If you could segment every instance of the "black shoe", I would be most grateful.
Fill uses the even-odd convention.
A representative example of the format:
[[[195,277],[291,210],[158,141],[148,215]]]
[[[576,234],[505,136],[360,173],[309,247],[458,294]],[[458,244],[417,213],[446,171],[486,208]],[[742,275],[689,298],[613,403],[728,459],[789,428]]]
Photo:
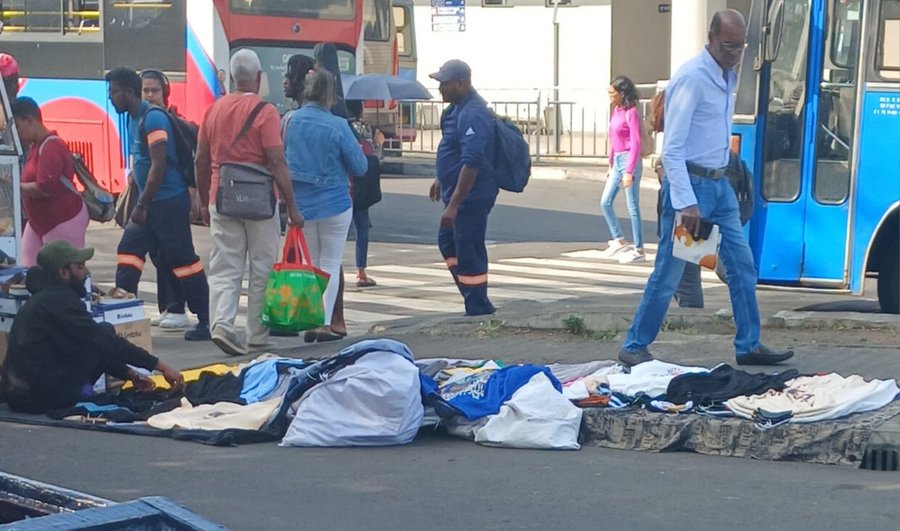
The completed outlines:
[[[623,348],[619,350],[618,359],[621,364],[627,366],[633,366],[645,362],[652,361],[654,358],[647,348],[643,347],[635,351],[630,351]]]
[[[190,341],[207,341],[211,340],[211,334],[208,325],[204,324],[199,324],[193,329],[185,332],[184,336],[185,340]]]
[[[340,340],[346,337],[347,334],[340,334],[332,332],[317,332],[316,335],[316,341],[320,343],[333,341]]]
[[[783,352],[776,352],[763,345],[761,345],[754,350],[748,353],[740,354],[736,354],[737,365],[774,365],[789,359],[793,357],[794,353],[791,349]]]
[[[269,335],[275,337],[296,337],[300,334],[298,332],[286,330],[271,329]]]
[[[304,334],[303,338],[305,343],[312,343],[316,342],[317,336],[317,335],[316,331],[306,331]]]

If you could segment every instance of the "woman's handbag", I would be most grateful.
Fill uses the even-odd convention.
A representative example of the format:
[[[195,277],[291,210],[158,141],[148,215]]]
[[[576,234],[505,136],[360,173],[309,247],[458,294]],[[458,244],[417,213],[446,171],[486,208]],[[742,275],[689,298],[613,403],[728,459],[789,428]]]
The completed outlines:
[[[260,323],[274,330],[296,332],[313,329],[323,326],[325,314],[323,296],[330,278],[329,274],[313,266],[310,262],[308,247],[301,228],[291,227],[287,232],[281,261],[275,264],[268,281],[265,291]]]
[[[127,225],[136,206],[140,195],[133,177],[129,177],[127,185],[125,189],[119,196],[116,202],[115,220],[118,225],[123,228]]]
[[[360,210],[367,209],[382,200],[382,193],[380,185],[380,162],[377,156],[373,155],[368,155],[368,171],[364,176],[355,178],[353,185],[353,210]]]
[[[274,191],[274,177],[268,168],[255,164],[235,162],[220,162],[218,188],[216,196],[216,212],[222,215],[247,220],[263,220],[272,218],[276,212],[276,199]],[[268,102],[260,102],[251,112],[229,148],[229,155],[234,147],[250,128],[256,118]]]

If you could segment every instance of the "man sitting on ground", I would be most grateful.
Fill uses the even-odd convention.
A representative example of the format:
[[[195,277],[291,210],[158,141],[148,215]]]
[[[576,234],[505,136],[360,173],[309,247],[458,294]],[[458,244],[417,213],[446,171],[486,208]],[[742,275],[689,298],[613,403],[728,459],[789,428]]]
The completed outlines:
[[[143,349],[116,335],[113,325],[95,322],[87,310],[83,299],[86,295],[85,280],[89,273],[85,264],[94,254],[93,248],[79,249],[64,241],[55,241],[46,245],[37,255],[37,265],[29,269],[25,283],[32,296],[22,307],[14,320],[9,338],[7,356],[0,370],[0,391],[13,410],[25,413],[42,413],[48,410],[70,407],[91,395],[93,383],[104,373],[134,382],[138,389],[145,390],[152,388],[150,380],[127,365],[161,372],[174,389],[182,389],[184,382],[181,374]]]

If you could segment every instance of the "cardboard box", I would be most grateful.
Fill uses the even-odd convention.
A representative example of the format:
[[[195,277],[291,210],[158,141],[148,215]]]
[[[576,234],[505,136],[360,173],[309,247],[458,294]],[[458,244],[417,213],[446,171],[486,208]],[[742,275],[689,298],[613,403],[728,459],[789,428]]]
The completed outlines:
[[[114,327],[117,335],[126,339],[132,343],[152,353],[152,348],[151,327],[149,318],[141,320],[115,324]]]
[[[11,295],[7,293],[0,293],[0,314],[11,315],[16,315],[21,308],[28,299],[28,296],[18,295]]]
[[[139,299],[134,299],[125,301],[112,303],[108,302],[94,304],[92,308],[95,321],[100,322],[107,322],[114,325],[142,320],[144,319],[144,314],[143,301]]]
[[[12,325],[15,317],[11,315],[0,314],[0,332],[10,333]]]

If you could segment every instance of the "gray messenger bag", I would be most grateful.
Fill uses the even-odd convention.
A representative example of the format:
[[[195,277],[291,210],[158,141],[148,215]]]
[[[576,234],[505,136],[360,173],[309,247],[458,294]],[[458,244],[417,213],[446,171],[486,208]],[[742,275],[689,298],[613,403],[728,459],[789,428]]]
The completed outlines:
[[[266,167],[250,163],[232,162],[221,162],[219,169],[219,183],[216,198],[216,209],[219,214],[246,220],[263,220],[272,218],[275,214],[277,203],[274,191],[274,176]],[[252,111],[231,145],[230,152],[250,128],[258,115],[268,102],[260,102]]]

